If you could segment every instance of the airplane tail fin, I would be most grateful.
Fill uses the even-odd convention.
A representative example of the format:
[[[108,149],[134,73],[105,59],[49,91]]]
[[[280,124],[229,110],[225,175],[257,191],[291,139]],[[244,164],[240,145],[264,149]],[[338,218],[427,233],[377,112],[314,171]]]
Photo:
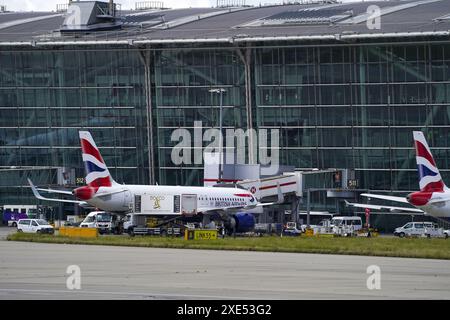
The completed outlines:
[[[418,170],[419,178],[419,186],[421,191],[428,192],[441,192],[447,188],[443,181],[424,135],[422,131],[414,131],[413,134],[416,153],[416,158]]]
[[[79,134],[81,144],[82,152],[82,156],[85,167],[86,179],[86,184],[91,187],[97,188],[102,187],[109,187],[116,183],[111,176],[107,167],[101,155],[99,150],[94,141],[89,131],[80,131]]]

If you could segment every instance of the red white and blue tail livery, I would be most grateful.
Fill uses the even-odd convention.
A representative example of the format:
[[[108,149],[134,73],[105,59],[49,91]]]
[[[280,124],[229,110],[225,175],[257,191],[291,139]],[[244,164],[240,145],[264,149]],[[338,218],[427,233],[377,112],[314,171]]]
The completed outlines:
[[[421,191],[426,192],[443,192],[446,187],[443,181],[430,150],[430,149],[422,131],[413,131],[414,142],[416,151],[416,159],[419,177],[419,186]]]
[[[450,217],[450,191],[444,183],[441,176],[424,135],[422,131],[414,131],[413,136],[416,153],[416,159],[419,178],[419,185],[420,191],[414,192],[409,194],[405,197],[392,196],[364,193],[360,196],[371,198],[411,204],[416,208],[400,207],[396,207],[381,205],[354,203],[347,203],[347,205],[363,208],[369,208],[379,210],[388,210],[393,212],[397,211],[410,212],[416,214],[428,214],[437,217]]]
[[[105,187],[110,187],[115,183],[111,176],[107,167],[91,135],[88,131],[80,131],[79,134],[82,151],[82,158],[84,163],[86,174],[86,181],[87,185],[94,188]]]

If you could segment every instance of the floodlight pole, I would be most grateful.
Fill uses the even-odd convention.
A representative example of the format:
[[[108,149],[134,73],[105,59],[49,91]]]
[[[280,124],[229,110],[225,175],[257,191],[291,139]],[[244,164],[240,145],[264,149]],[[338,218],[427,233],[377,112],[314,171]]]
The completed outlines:
[[[309,230],[310,226],[310,219],[311,203],[311,190],[309,187],[307,190],[307,227]]]
[[[220,106],[219,111],[219,129],[220,133],[219,142],[219,171],[218,182],[220,183],[222,179],[223,174],[222,169],[222,152],[223,136],[222,132],[223,112],[223,93],[227,91],[226,90],[222,88],[218,88],[220,89],[210,89],[209,92],[212,93],[219,93]]]

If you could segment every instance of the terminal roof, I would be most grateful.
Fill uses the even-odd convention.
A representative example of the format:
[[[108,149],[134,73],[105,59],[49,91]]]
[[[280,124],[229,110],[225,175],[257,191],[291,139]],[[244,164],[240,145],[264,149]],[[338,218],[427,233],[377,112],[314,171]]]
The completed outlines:
[[[398,37],[439,36],[449,37],[450,31],[450,8],[448,0],[419,0],[397,1],[372,1],[348,3],[338,3],[279,5],[251,7],[221,8],[197,8],[137,11],[123,11],[119,18],[122,23],[121,29],[83,33],[61,33],[60,30],[65,20],[65,13],[49,12],[10,12],[0,13],[0,45],[55,45],[68,44],[72,45],[116,43],[129,44],[159,43],[228,42],[245,42],[295,40],[313,40]]]

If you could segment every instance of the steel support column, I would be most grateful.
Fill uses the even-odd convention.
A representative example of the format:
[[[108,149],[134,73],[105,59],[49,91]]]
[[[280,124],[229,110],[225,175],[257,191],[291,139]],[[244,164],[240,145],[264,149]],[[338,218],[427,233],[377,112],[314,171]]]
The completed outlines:
[[[255,164],[254,145],[255,141],[253,141],[253,136],[251,133],[253,129],[252,101],[252,92],[251,69],[251,61],[252,61],[251,57],[252,49],[250,48],[238,48],[237,52],[240,58],[244,65],[245,85],[246,109],[247,125],[247,129],[249,133],[248,137],[249,149],[249,164]]]
[[[154,146],[153,127],[153,113],[152,106],[151,83],[151,52],[149,51],[141,50],[139,55],[144,67],[144,76],[146,105],[147,127],[147,136],[149,152],[148,160],[149,168],[149,182],[151,185],[155,184]]]

